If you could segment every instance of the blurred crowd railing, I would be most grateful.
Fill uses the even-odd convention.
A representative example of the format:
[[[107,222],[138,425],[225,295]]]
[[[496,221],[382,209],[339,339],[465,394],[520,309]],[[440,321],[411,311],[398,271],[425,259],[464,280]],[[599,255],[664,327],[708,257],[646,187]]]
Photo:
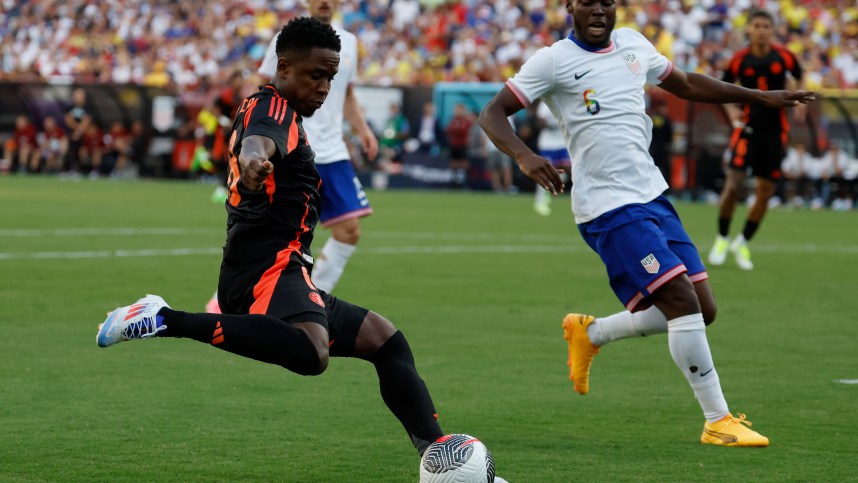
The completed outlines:
[[[72,176],[95,176],[191,177],[222,172],[225,161],[224,139],[231,123],[225,115],[215,116],[203,104],[191,102],[168,89],[127,84],[58,85],[41,83],[0,83],[4,96],[0,97],[0,142],[4,149],[0,164],[0,172],[44,172]],[[352,154],[358,171],[367,183],[380,187],[450,187],[452,177],[444,132],[456,105],[462,105],[472,121],[500,85],[473,83],[439,83],[433,86],[386,87],[360,86],[356,90],[371,125],[386,148],[378,159],[364,159],[359,151]],[[790,114],[790,151],[801,151],[799,168],[786,168],[781,197],[784,201],[804,198],[808,201],[820,199],[825,207],[840,198],[856,201],[855,184],[858,173],[858,91],[826,90],[809,107],[806,117],[800,121]],[[661,108],[674,127],[661,150],[669,154],[664,172],[674,194],[698,200],[710,200],[720,192],[732,128],[722,106],[687,102],[654,88],[649,91],[650,116]],[[482,154],[469,148],[470,166],[465,184],[472,189],[490,189],[490,185]],[[433,140],[424,142],[420,130],[428,111],[436,124]],[[387,139],[392,114],[400,117],[405,131]],[[521,190],[533,190],[531,182],[516,170],[515,183]],[[73,114],[89,116],[89,127],[74,126]],[[472,130],[471,137],[479,136],[479,129]]]

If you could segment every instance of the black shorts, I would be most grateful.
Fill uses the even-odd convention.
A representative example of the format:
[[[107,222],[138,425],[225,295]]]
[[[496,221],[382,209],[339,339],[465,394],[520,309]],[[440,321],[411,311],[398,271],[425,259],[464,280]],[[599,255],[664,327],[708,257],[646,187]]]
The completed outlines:
[[[289,256],[256,263],[229,264],[225,259],[222,263],[218,287],[218,301],[223,314],[262,314],[278,318],[288,323],[315,322],[329,330],[330,352],[332,356],[346,357],[353,356],[356,338],[368,310],[339,299],[323,291],[318,290],[312,283],[310,276],[311,265],[297,252],[292,252]]]
[[[746,171],[750,170],[751,175],[771,180],[782,178],[781,164],[785,154],[784,140],[785,135],[781,130],[755,131],[749,127],[734,130],[731,145],[730,168]]]
[[[467,146],[450,146],[450,159],[457,160],[466,159],[468,158],[467,153]]]

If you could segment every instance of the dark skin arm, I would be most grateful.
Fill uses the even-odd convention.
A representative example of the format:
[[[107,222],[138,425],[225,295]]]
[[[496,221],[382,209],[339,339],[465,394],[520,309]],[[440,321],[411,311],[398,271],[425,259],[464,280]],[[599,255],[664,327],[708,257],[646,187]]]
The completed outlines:
[[[763,91],[745,88],[740,86],[724,82],[708,76],[694,73],[687,73],[675,68],[667,78],[661,83],[660,87],[677,96],[687,100],[708,103],[755,103],[764,105],[772,108],[791,107],[812,102],[815,98],[815,91],[789,91],[785,90],[771,91]]]
[[[489,138],[499,149],[515,160],[524,174],[532,179],[539,185],[554,195],[558,195],[564,191],[564,185],[560,176],[561,171],[557,170],[548,159],[539,156],[527,147],[524,143],[515,133],[507,118],[521,110],[524,107],[508,87],[504,86],[500,92],[493,97],[480,114],[479,119],[479,124]]]
[[[253,135],[246,138],[242,141],[242,145],[238,160],[241,173],[240,181],[247,188],[251,190],[256,191],[263,189],[265,180],[270,175],[273,170],[273,164],[268,160],[276,153],[276,146],[273,140],[264,136]]]

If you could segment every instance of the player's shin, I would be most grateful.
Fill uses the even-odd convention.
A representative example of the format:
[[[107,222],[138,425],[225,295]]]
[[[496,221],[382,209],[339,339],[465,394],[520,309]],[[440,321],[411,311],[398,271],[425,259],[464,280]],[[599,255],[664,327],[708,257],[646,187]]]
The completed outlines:
[[[715,422],[726,416],[729,412],[727,404],[722,392],[719,379],[715,369],[705,332],[705,326],[702,314],[698,313],[680,317],[667,321],[669,349],[673,359],[688,381],[693,390],[708,422]]]
[[[592,343],[600,347],[610,342],[631,337],[640,337],[664,333],[668,330],[666,317],[657,307],[652,306],[644,310],[633,313],[626,311],[621,312],[605,317],[597,318],[587,329],[587,333]]]
[[[164,308],[159,312],[168,328],[162,335],[166,337],[190,338],[232,353],[263,362],[280,365],[296,373],[303,375],[314,375],[320,373],[320,357],[306,333],[274,317],[253,314],[245,315],[197,314],[182,312]]]
[[[390,337],[376,353],[366,359],[374,364],[378,375],[382,398],[388,407],[399,420],[411,438],[414,445],[421,455],[429,445],[443,434],[437,420],[437,414],[427,387],[417,372],[410,346],[402,333],[398,331]]]

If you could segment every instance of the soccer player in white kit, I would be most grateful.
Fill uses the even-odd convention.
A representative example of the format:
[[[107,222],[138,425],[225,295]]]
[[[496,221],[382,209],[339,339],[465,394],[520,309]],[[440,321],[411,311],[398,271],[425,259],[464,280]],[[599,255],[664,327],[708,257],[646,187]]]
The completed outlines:
[[[556,195],[565,189],[558,171],[549,160],[531,151],[512,131],[505,119],[540,98],[556,116],[572,159],[572,209],[583,238],[605,263],[613,291],[628,310],[603,318],[569,313],[563,320],[564,336],[568,340],[570,376],[578,393],[588,393],[590,365],[602,345],[615,340],[667,332],[670,354],[690,384],[706,418],[701,443],[732,446],[768,446],[769,439],[750,429],[743,415],[733,417],[724,398],[704,330],[715,318],[716,306],[703,262],[670,203],[661,194],[669,187],[648,153],[652,124],[645,112],[645,84],[653,84],[687,100],[716,103],[755,102],[770,106],[791,106],[813,100],[813,92],[767,91],[751,90],[677,69],[639,33],[626,27],[614,31],[617,3],[612,0],[566,0],[566,10],[572,17],[574,30],[569,37],[539,50],[486,106],[480,117],[480,124],[495,144],[518,163],[523,173]]]
[[[378,153],[378,141],[364,117],[353,90],[352,83],[356,76],[358,60],[358,45],[356,36],[331,22],[339,4],[339,0],[306,0],[308,12],[314,18],[331,25],[339,36],[342,44],[339,69],[325,103],[313,116],[304,120],[303,124],[316,157],[316,165],[322,180],[322,209],[320,219],[321,226],[331,229],[331,235],[317,257],[312,272],[312,281],[320,289],[329,293],[333,291],[358,243],[360,236],[359,218],[372,214],[372,208],[351,163],[349,152],[343,137],[343,123],[344,117],[359,135],[363,150],[371,160]],[[263,76],[272,77],[276,68],[275,37],[272,41],[258,71]]]

